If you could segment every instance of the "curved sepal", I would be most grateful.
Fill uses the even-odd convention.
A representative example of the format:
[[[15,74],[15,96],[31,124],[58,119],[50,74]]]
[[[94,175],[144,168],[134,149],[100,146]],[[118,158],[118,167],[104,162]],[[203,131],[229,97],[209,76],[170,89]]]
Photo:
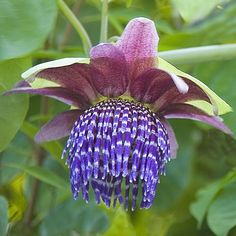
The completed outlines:
[[[81,96],[89,102],[91,102],[96,99],[97,96],[92,84],[91,83],[91,71],[89,63],[88,65],[89,60],[85,58],[86,59],[78,58],[64,58],[66,59],[61,59],[53,61],[40,64],[33,67],[28,70],[21,75],[33,88],[40,89],[38,88],[53,87],[60,86],[67,89]]]
[[[79,117],[83,111],[79,110],[70,110],[61,113],[55,117],[50,121],[43,126],[41,128],[35,137],[35,141],[39,143],[46,142],[59,139],[65,137],[69,135],[74,123]]]
[[[20,87],[16,87],[6,92],[4,95],[8,95],[15,94],[20,93],[18,94],[25,93],[30,94],[41,95],[49,97],[55,99],[71,106],[77,107],[84,108],[88,107],[90,104],[85,101],[82,97],[72,91],[70,91],[62,87],[48,87],[36,89],[29,86],[24,86]]]
[[[45,69],[52,68],[56,68],[58,67],[70,65],[76,63],[82,63],[89,64],[89,58],[62,58],[64,59],[60,59],[47,62],[36,65],[30,68],[20,75],[23,77],[21,78],[31,81],[35,79],[35,75],[39,73],[41,71]]]
[[[172,104],[166,108],[162,113],[163,116],[167,119],[172,119],[170,118],[177,119],[189,119],[203,122],[212,126],[222,131],[227,134],[232,135],[233,135],[232,131],[223,123],[223,119],[221,117],[217,116],[211,116],[206,113],[200,109],[189,104]]]

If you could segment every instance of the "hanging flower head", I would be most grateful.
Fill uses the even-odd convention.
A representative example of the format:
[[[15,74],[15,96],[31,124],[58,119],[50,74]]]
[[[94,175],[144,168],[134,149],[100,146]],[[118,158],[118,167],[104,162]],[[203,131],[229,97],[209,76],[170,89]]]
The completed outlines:
[[[167,121],[170,118],[180,118],[198,120],[214,126],[226,133],[232,133],[215,113],[209,114],[192,101],[202,101],[217,112],[218,105],[211,95],[212,91],[202,84],[188,78],[158,68],[157,54],[158,36],[153,22],[145,18],[137,18],[130,21],[126,27],[121,37],[116,44],[104,43],[93,47],[90,52],[90,63],[83,59],[69,58],[38,65],[28,70],[22,75],[25,80],[19,83],[10,93],[25,93],[38,94],[55,98],[73,107],[73,109],[60,114],[51,121],[42,127],[36,136],[36,141],[42,142],[60,138],[69,135],[67,143],[62,155],[67,157],[67,163],[70,169],[70,183],[75,200],[81,191],[83,199],[88,203],[89,197],[88,193],[91,185],[94,192],[96,202],[100,203],[101,199],[109,208],[111,202],[115,207],[117,200],[127,208],[130,201],[132,210],[135,210],[138,191],[142,192],[140,208],[148,208],[152,205],[156,192],[156,188],[159,181],[159,176],[165,173],[165,166],[168,161],[176,156],[177,144],[174,133]],[[36,82],[45,80],[53,83],[42,84],[35,89]],[[219,103],[224,102],[217,97]]]

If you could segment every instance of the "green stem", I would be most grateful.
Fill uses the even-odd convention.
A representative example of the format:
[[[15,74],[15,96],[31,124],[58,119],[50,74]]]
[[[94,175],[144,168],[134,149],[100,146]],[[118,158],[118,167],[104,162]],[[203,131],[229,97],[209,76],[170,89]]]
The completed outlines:
[[[100,41],[101,43],[103,42],[107,42],[107,38],[108,24],[108,0],[103,0],[102,6],[101,23]]]
[[[32,186],[31,199],[30,197],[28,209],[25,216],[25,221],[26,225],[30,228],[33,226],[32,224],[35,214],[35,207],[37,202],[38,194],[40,186],[40,181],[37,179],[35,179]],[[36,144],[34,144],[35,151],[36,165],[40,167],[43,165],[43,162],[46,156],[46,154],[42,147]],[[42,96],[41,101],[40,113],[44,115],[48,114],[49,108],[49,98],[45,97],[43,97]]]
[[[80,36],[82,41],[84,50],[86,55],[88,56],[89,54],[90,49],[92,46],[90,39],[86,31],[83,26],[70,9],[63,0],[58,0],[58,5],[60,9],[63,13],[65,16],[73,26]]]
[[[227,44],[223,45],[217,45],[207,46],[197,47],[182,49],[173,50],[160,52],[159,56],[164,59],[171,63],[176,64],[193,64],[211,61],[217,61],[228,60],[234,58],[236,58],[236,44]]]
[[[210,61],[222,61],[236,58],[236,44],[225,44],[227,45],[222,45],[204,46],[200,47],[188,48],[174,50],[159,52],[159,56],[164,59],[174,64],[195,64]],[[65,57],[69,57],[74,54],[70,52],[64,53],[66,52],[55,51],[51,50],[51,51],[42,50],[34,53],[33,52],[33,57],[36,58],[40,58],[57,59]]]
[[[59,48],[63,48],[67,43],[71,35],[72,31],[72,25],[68,22],[66,26],[65,31],[63,37],[63,39],[59,47]],[[77,0],[72,9],[72,12],[75,14],[73,15],[78,15],[79,13],[82,2],[82,0]]]

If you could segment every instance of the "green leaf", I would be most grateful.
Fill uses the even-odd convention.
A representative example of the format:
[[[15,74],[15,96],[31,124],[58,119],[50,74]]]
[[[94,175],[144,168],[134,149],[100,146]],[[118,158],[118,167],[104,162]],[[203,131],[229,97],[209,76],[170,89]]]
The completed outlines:
[[[235,202],[236,190],[236,181],[235,181],[224,189],[216,199],[211,205],[208,212],[207,218],[208,224],[212,231],[218,236],[226,236],[231,228],[233,228],[236,224],[236,206]]]
[[[131,0],[127,0],[126,3],[126,7],[129,7],[127,8],[131,7],[133,1]]]
[[[23,187],[25,183],[25,178],[24,174],[20,174],[15,176],[13,177],[15,178],[10,179],[7,183],[1,186],[0,191],[3,196],[8,200],[8,218],[10,222],[15,222],[20,220],[23,218],[26,207],[27,209],[27,204]]]
[[[130,221],[129,217],[126,211],[125,212],[121,206],[120,208],[118,208],[113,219],[111,226],[106,232],[103,236],[121,236],[119,235],[126,236],[136,236],[135,228],[134,227]]]
[[[7,213],[8,207],[7,201],[5,200],[6,199],[0,196],[0,235],[3,236],[7,235],[7,231],[8,217]]]
[[[135,236],[154,236],[159,235],[157,236],[162,236],[171,235],[168,232],[170,228],[174,223],[176,221],[180,219],[176,217],[173,212],[167,212],[163,214],[160,214],[158,210],[154,208],[154,206],[151,208],[147,210],[149,211],[137,210],[135,211],[134,216],[132,219],[133,226],[135,230]],[[119,232],[119,228],[118,227],[117,232]]]
[[[194,127],[191,122],[177,120],[175,121],[171,121],[171,124],[174,130],[176,135],[176,139],[178,140],[179,148],[177,154],[177,158],[172,160],[167,164],[166,169],[166,176],[161,176],[160,182],[157,189],[157,196],[154,201],[159,211],[163,212],[164,209],[166,211],[173,207],[176,209],[175,205],[179,204],[178,200],[187,190],[190,183],[192,172],[192,164],[194,151],[198,144],[198,143],[193,137]],[[194,132],[195,136],[199,130]],[[185,131],[183,134],[183,129]]]
[[[235,185],[236,177],[236,171],[233,171],[220,180],[213,183],[198,191],[197,196],[197,200],[193,203],[191,204],[190,209],[191,214],[197,219],[198,223],[198,227],[201,227],[203,221],[209,209],[219,196],[219,195],[223,189],[227,186],[231,185],[233,182]]]
[[[219,190],[219,182],[217,182],[213,184],[204,189],[201,189],[197,194],[197,198],[198,200],[192,204],[191,203],[190,210],[191,214],[195,217],[198,222],[198,228],[200,228],[202,224],[206,214],[209,206],[212,201]]]
[[[21,126],[26,114],[28,107],[28,95],[18,95],[4,96],[0,95],[0,128],[1,132],[0,141],[0,152],[6,148],[6,147],[13,138],[18,130]],[[20,79],[20,74],[27,68],[31,65],[31,60],[28,58],[23,58],[19,59],[14,59],[6,61],[0,63],[0,84],[2,88],[1,90],[7,90],[11,89],[16,82]]]
[[[18,132],[16,136],[4,151],[1,155],[1,165],[4,166],[8,163],[13,163],[24,164],[28,163],[30,158],[32,157],[32,153],[33,149],[31,140],[30,140],[24,135],[20,132]],[[1,170],[0,185],[3,185],[8,184],[9,180],[10,180],[16,176],[22,170],[11,168],[2,168]]]
[[[222,0],[213,0],[209,1],[201,0],[172,0],[172,2],[182,17],[186,22],[192,22],[203,18],[209,14],[218,4],[222,3]]]
[[[182,76],[188,79],[189,79],[195,83],[207,93],[211,99],[211,100],[213,104],[213,109],[210,105],[206,105],[208,104],[203,102],[199,103],[194,103],[190,102],[201,109],[203,109],[210,114],[215,113],[221,115],[226,113],[232,111],[231,107],[202,82],[199,80],[190,75],[179,70],[175,67],[164,60],[160,58],[158,58],[158,66],[159,68],[175,74],[179,76]]]
[[[28,174],[44,182],[57,188],[63,189],[67,189],[68,187],[68,183],[63,179],[49,170],[45,169],[41,167],[35,166],[30,166],[13,163],[8,163],[5,165],[9,166],[7,167],[18,168],[24,171]]]
[[[107,217],[103,211],[97,206],[93,204],[86,205],[84,202],[79,201],[75,201],[71,199],[59,205],[48,213],[48,214],[40,226],[40,235],[43,236],[58,236],[58,235],[62,236],[73,235],[72,232],[76,235],[75,232],[81,235],[96,235],[102,232],[106,229],[108,225],[108,221]]]
[[[189,27],[180,29],[174,33],[163,35],[159,49],[163,50],[167,50],[179,48],[186,48],[195,46],[225,44],[232,43],[236,43],[235,33],[236,35],[236,18],[232,17],[236,14],[236,1],[230,1],[230,3],[224,6],[224,8],[219,10],[213,14],[208,18],[198,24],[191,24]]]
[[[56,1],[54,0],[39,0],[35,1],[29,0],[7,0],[1,1],[0,16],[1,14],[0,23],[1,34],[0,41],[0,60],[4,60],[9,59],[16,57],[20,57],[28,54],[42,46],[52,28],[53,27],[57,12]]]

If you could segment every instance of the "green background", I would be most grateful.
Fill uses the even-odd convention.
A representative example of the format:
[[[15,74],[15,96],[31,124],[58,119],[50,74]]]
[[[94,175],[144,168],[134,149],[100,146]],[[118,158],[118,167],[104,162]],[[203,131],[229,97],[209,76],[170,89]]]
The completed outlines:
[[[154,204],[150,210],[124,211],[122,207],[114,209],[106,209],[104,205],[99,206],[95,205],[93,199],[87,204],[80,200],[74,201],[70,192],[68,170],[60,158],[65,140],[47,143],[40,146],[34,143],[33,138],[40,126],[55,115],[69,108],[58,102],[37,96],[16,95],[9,97],[0,96],[0,236],[9,235],[57,236],[98,235],[113,236],[118,235],[131,236],[135,235],[139,236],[218,235],[236,235],[236,140],[208,126],[192,121],[180,120],[171,122],[178,140],[179,148],[177,159],[171,161],[167,167],[167,176],[161,178]],[[9,89],[20,79],[20,74],[32,65],[51,60],[66,57],[85,57],[81,39],[60,10],[56,0],[0,0],[0,93]],[[134,17],[143,16],[154,20],[160,37],[159,51],[213,45],[236,44],[236,0],[155,0],[145,1],[139,0],[119,1],[114,0],[109,2],[109,21],[108,34],[109,38],[121,34],[127,22]],[[222,56],[208,60],[203,56],[198,58],[197,63],[188,59],[173,63],[179,68],[204,82],[236,110],[236,55],[230,59]],[[99,43],[102,0],[67,0],[67,4],[72,9],[87,31],[94,46]],[[235,112],[223,116],[227,125],[236,133]]]

